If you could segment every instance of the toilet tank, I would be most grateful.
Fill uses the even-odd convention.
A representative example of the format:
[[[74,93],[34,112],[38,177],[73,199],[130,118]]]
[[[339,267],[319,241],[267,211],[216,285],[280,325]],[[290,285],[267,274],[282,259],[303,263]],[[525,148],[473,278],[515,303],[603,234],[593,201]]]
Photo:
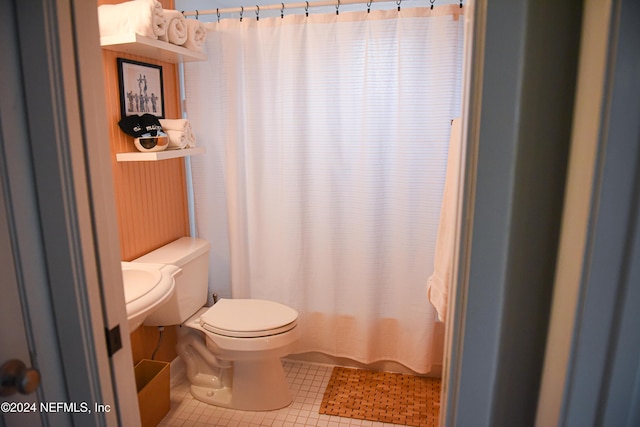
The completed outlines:
[[[144,324],[148,326],[157,326],[180,325],[207,303],[209,260],[208,256],[210,245],[206,240],[192,237],[182,237],[132,261],[134,262],[172,264],[181,268],[182,272],[175,277],[175,289],[171,298],[153,313],[145,319]]]

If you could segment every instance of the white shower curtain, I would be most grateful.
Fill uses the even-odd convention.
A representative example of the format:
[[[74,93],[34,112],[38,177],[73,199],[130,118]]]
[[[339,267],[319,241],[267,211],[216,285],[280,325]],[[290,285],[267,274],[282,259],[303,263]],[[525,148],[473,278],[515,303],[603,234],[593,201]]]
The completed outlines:
[[[186,109],[200,145],[206,146],[206,155],[192,157],[198,235],[212,242],[211,288],[223,296],[262,298],[281,302],[298,310],[302,335],[297,352],[317,351],[366,363],[391,359],[421,373],[430,371],[432,334],[436,315],[426,296],[426,282],[433,270],[434,248],[442,196],[451,119],[460,114],[463,24],[458,6],[453,6],[319,15],[297,15],[265,19],[225,19],[216,24],[206,41],[207,62],[185,64]]]

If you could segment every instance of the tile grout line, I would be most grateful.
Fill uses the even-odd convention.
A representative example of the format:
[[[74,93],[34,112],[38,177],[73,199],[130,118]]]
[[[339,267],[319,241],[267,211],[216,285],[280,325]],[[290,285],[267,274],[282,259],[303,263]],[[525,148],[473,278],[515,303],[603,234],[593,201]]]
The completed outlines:
[[[186,377],[172,385],[171,392],[171,409],[159,425],[163,427],[197,427],[201,426],[218,427],[257,427],[261,426],[294,427],[342,427],[347,426],[370,427],[400,427],[404,424],[394,424],[386,422],[376,422],[323,414],[319,413],[326,387],[329,382],[334,366],[284,360],[283,365],[293,397],[293,403],[285,408],[273,411],[260,412],[242,411],[218,407],[200,402],[193,398],[189,391],[189,385]]]

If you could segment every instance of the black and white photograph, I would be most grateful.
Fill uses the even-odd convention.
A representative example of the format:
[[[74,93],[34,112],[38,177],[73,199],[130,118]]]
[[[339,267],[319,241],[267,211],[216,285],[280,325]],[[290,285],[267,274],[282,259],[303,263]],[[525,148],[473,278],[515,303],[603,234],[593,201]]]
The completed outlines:
[[[164,118],[164,104],[162,67],[157,65],[140,62],[122,58],[117,58],[119,77],[120,94],[121,116],[125,117],[133,115],[151,114],[159,118]]]

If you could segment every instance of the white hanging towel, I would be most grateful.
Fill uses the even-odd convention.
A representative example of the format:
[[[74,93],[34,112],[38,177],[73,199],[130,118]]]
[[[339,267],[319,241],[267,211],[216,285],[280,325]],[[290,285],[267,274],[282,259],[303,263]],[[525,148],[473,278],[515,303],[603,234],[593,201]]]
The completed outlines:
[[[161,3],[156,0],[134,0],[121,3],[102,5],[98,7],[100,36],[110,36],[123,35],[134,33],[155,39],[164,36],[166,32],[166,24]]]
[[[450,287],[452,282],[454,266],[454,253],[456,233],[456,220],[460,171],[461,141],[461,128],[460,119],[456,118],[452,123],[442,204],[436,241],[434,261],[434,273],[428,278],[427,289],[429,301],[435,307],[439,321],[446,321]]]

